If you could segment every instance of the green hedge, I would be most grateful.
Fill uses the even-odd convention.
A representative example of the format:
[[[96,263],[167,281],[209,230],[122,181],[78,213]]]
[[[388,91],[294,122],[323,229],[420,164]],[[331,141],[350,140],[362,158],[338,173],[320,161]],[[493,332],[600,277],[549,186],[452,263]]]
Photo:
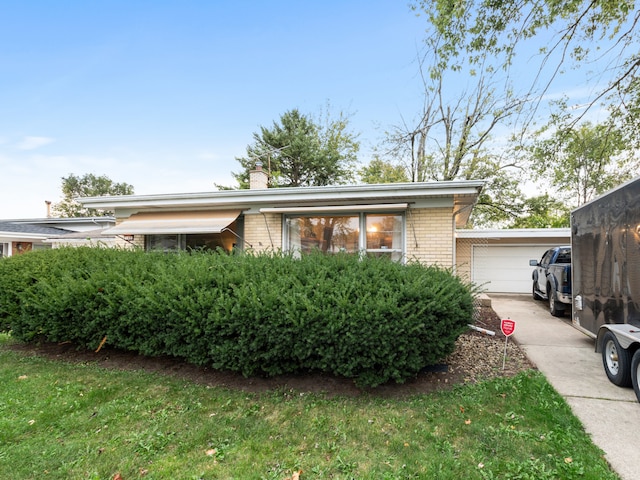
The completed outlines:
[[[231,255],[213,253],[167,254],[111,249],[71,248],[29,253],[0,261],[0,324],[19,340],[67,341],[94,350],[106,335],[108,345],[150,355],[173,355],[193,363],[240,372],[246,376],[321,371],[355,379],[360,386],[375,386],[390,380],[403,382],[425,367],[436,363],[452,352],[456,338],[464,331],[472,316],[472,296],[470,288],[447,270],[413,263],[402,265],[378,258],[359,259],[356,255],[311,255],[296,259],[289,255]]]

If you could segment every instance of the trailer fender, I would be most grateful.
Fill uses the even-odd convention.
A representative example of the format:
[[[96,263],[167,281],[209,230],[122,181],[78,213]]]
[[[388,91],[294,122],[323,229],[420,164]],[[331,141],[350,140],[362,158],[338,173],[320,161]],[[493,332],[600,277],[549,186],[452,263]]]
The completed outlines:
[[[596,351],[599,354],[602,350],[602,336],[608,331],[613,332],[621,347],[627,350],[633,345],[640,346],[640,329],[630,324],[605,324],[599,328],[595,345]]]

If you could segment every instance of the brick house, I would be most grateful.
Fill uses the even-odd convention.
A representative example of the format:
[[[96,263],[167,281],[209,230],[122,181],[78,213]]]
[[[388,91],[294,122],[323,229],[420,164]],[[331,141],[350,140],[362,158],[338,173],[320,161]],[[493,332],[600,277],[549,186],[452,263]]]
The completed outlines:
[[[116,226],[105,231],[116,236],[119,246],[135,245],[148,249],[216,248],[260,251],[305,251],[317,248],[326,252],[366,252],[371,255],[388,256],[397,261],[416,259],[428,264],[455,267],[455,230],[465,226],[485,182],[479,181],[464,181],[313,187],[267,188],[267,174],[259,166],[250,174],[250,189],[181,194],[139,195],[79,198],[84,207],[115,210]]]

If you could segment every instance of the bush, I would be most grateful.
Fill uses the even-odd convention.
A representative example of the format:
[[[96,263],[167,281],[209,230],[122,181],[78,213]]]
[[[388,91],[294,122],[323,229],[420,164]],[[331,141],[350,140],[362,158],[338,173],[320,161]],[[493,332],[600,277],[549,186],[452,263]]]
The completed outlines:
[[[203,252],[168,254],[110,249],[80,248],[31,253],[0,261],[0,325],[11,328],[13,336],[21,340],[70,341],[82,347],[95,349],[106,335],[108,345],[150,355],[172,355],[200,365],[240,372],[246,376],[321,371],[355,379],[360,386],[375,386],[391,380],[401,383],[427,366],[439,362],[453,350],[455,341],[472,319],[472,297],[469,287],[445,269],[413,263],[402,265],[378,258],[359,258],[355,255],[308,255],[298,259],[286,254],[231,255]]]

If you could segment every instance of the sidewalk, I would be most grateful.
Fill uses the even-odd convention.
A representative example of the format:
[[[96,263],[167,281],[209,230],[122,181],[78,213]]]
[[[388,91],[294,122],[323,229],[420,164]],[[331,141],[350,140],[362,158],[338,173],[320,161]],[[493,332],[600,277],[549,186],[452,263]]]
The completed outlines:
[[[625,480],[634,480],[640,477],[640,456],[635,441],[637,434],[640,430],[640,406],[632,389],[615,387],[607,378],[602,365],[601,354],[595,352],[594,340],[572,327],[570,317],[557,318],[550,315],[546,302],[534,302],[530,295],[500,294],[491,294],[492,307],[501,319],[509,318],[516,322],[514,338],[523,348],[530,359],[559,393],[564,397],[582,423],[595,444],[605,452],[605,457],[615,471]]]

